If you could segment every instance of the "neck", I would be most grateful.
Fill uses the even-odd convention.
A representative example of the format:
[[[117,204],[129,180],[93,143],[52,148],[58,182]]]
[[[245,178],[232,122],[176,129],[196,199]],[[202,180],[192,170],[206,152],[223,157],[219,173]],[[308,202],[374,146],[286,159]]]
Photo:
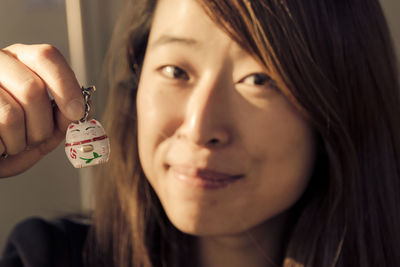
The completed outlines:
[[[267,221],[242,233],[223,236],[213,236],[199,237],[198,242],[199,256],[200,262],[199,266],[204,267],[234,267],[238,266],[259,267],[276,267],[281,265],[283,259],[285,240],[288,229],[288,220],[289,216],[285,213]]]

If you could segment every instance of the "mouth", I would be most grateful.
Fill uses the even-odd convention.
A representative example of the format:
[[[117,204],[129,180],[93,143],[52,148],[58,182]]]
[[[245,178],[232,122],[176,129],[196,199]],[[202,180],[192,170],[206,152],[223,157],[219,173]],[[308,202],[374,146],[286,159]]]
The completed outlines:
[[[199,168],[186,165],[167,165],[172,174],[175,178],[187,184],[198,188],[207,189],[220,189],[228,186],[234,183],[243,178],[244,178],[244,174],[232,174],[203,168]]]

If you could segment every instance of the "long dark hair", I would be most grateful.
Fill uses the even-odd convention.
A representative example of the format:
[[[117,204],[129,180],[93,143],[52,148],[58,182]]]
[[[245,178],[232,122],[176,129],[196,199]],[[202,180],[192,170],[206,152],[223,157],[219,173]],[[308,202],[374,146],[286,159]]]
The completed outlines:
[[[400,216],[396,209],[400,199],[400,103],[397,61],[383,13],[377,0],[328,1],[266,0],[261,1],[235,0],[197,0],[212,19],[266,68],[272,70],[278,85],[290,91],[284,92],[296,107],[307,116],[319,138],[318,157],[313,177],[301,200],[296,205],[297,215],[287,246],[282,266],[400,266]],[[155,194],[142,172],[137,153],[136,92],[156,0],[137,0],[130,2],[114,36],[114,42],[110,51],[108,76],[110,91],[106,120],[113,151],[112,160],[96,174],[96,206],[94,221],[87,248],[88,261],[97,266],[185,266],[191,251],[181,252],[190,247],[192,238],[181,233],[169,223]]]

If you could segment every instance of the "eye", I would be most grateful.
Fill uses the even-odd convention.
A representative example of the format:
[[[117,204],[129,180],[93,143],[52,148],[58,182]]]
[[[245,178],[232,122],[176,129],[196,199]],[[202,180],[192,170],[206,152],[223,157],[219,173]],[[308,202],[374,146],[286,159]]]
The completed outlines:
[[[168,78],[175,79],[185,80],[185,81],[189,80],[189,77],[187,73],[182,69],[176,66],[170,65],[169,65],[161,68],[160,71],[162,74]]]
[[[73,129],[75,130],[71,130],[71,132],[76,132],[74,131],[80,132],[80,130],[78,129]]]
[[[86,130],[93,128],[96,128],[92,126],[90,126],[85,129]]]
[[[255,73],[247,76],[240,81],[242,83],[253,86],[265,86],[274,88],[276,87],[276,83],[274,82],[270,76],[264,73]]]

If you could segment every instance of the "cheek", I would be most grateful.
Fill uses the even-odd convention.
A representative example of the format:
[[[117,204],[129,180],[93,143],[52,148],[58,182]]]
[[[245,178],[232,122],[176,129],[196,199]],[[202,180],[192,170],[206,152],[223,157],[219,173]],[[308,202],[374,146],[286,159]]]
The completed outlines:
[[[73,140],[75,141],[79,139],[80,136],[81,138],[81,134],[80,133],[75,131],[75,132],[70,133],[68,137],[69,140]]]
[[[159,155],[161,145],[166,142],[169,138],[173,136],[177,128],[181,124],[180,114],[179,99],[168,94],[158,88],[157,85],[143,78],[138,88],[137,103],[138,131],[138,147],[140,160],[147,177],[154,177],[151,173],[158,167],[154,165]]]
[[[302,161],[308,158],[312,157],[314,149],[314,141],[315,137],[312,129],[308,122],[305,120],[295,108],[284,99],[272,105],[263,111],[255,112],[248,116],[243,125],[241,131],[242,139],[246,142],[245,146],[249,148],[249,152],[253,158],[257,161],[271,162],[273,160],[277,162],[283,162]]]
[[[169,137],[173,135],[178,127],[182,124],[185,101],[184,96],[179,90],[166,85],[158,79],[152,76],[150,71],[144,65],[142,76],[139,85],[137,97],[138,129],[139,135],[156,136],[158,141]]]
[[[272,214],[277,214],[285,210],[295,203],[304,191],[311,176],[315,159],[315,138],[313,130],[307,122],[295,111],[290,107],[275,109],[258,121],[258,131],[248,132],[247,140],[250,154],[253,159],[253,173],[259,177],[256,183],[254,194],[254,200],[259,199],[254,204],[261,210],[265,209],[262,203],[269,203],[268,211]]]

